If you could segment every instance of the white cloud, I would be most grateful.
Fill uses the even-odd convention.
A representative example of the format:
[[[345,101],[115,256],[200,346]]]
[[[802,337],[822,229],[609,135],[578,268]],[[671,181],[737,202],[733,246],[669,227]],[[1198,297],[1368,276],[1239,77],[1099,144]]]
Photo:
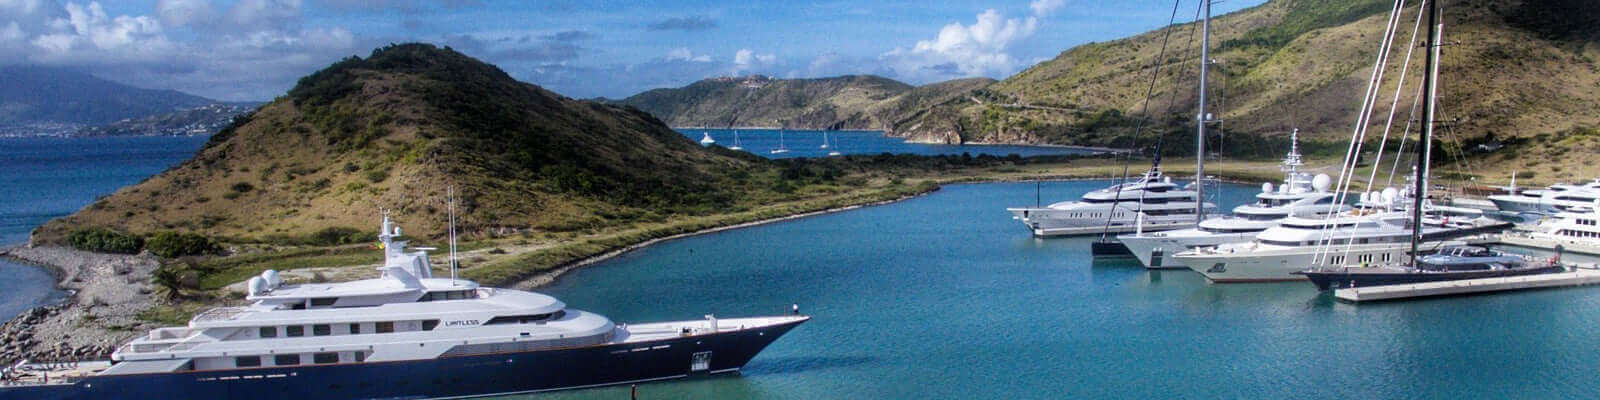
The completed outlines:
[[[1011,73],[1016,69],[1016,61],[1008,53],[1012,46],[1033,35],[1038,27],[1038,18],[1034,16],[1023,18],[1007,18],[998,11],[991,9],[978,14],[973,24],[950,23],[942,28],[935,39],[919,41],[911,48],[897,48],[881,55],[880,59],[899,77],[916,81],[926,81],[975,76],[998,76]]]
[[[198,22],[207,22],[211,17],[212,9],[210,0],[159,0],[156,4],[156,14],[164,24],[170,27],[176,27],[188,25]]]
[[[0,29],[0,43],[8,43],[20,41],[25,39],[25,35],[17,22],[11,21],[6,25],[4,29]]]
[[[694,55],[690,49],[686,48],[676,48],[669,51],[666,56],[665,60],[670,61],[710,62],[713,59],[708,55]]]
[[[736,52],[734,57],[733,72],[735,74],[746,71],[750,71],[762,67],[772,65],[777,61],[777,57],[773,54],[769,53],[765,54],[757,54],[748,49],[741,49]]]
[[[292,29],[298,25],[301,14],[301,0],[241,0],[229,10],[228,15],[231,22],[242,28],[258,30],[273,29]]]
[[[52,32],[36,36],[31,42],[40,52],[34,55],[39,60],[54,63],[65,63],[93,59],[99,61],[148,61],[172,54],[177,46],[166,38],[160,21],[148,16],[109,16],[98,2],[91,2],[87,6],[74,3],[65,4],[66,17],[53,20],[48,24]]]
[[[1066,5],[1066,0],[1033,0],[1029,6],[1035,16],[1042,17],[1048,16]]]

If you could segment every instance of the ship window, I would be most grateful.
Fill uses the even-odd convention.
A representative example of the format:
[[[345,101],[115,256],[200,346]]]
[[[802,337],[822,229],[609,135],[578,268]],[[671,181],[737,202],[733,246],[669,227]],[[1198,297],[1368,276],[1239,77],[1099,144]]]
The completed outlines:
[[[499,316],[492,318],[483,325],[513,324],[536,323],[560,318],[565,315],[565,311],[558,311],[554,313],[527,315]]]
[[[439,320],[426,320],[422,321],[422,331],[430,331],[434,329],[439,324]]]
[[[377,322],[375,325],[375,333],[390,333],[394,332],[394,322]]]
[[[313,362],[316,364],[331,364],[336,363],[340,360],[337,353],[328,352],[330,353],[317,353],[313,354]]]
[[[349,325],[349,333],[353,335],[356,334],[360,334],[361,332],[360,327],[361,325],[357,323],[353,323]]]
[[[314,307],[318,307],[331,306],[337,302],[337,298],[311,298],[310,301],[310,305]]]
[[[299,337],[304,336],[304,326],[296,325],[292,325],[290,326],[286,326],[286,337]]]
[[[364,362],[366,358],[366,354],[365,352],[357,351],[358,352],[353,352],[354,360],[356,362]]]
[[[259,336],[262,338],[274,338],[278,336],[277,327],[259,327]]]
[[[261,365],[261,356],[241,356],[235,358],[236,367],[242,368],[247,367],[257,367]]]
[[[283,355],[278,355],[274,356],[274,364],[279,366],[296,365],[300,364],[300,356],[297,354],[285,354]]]
[[[331,335],[331,326],[326,324],[318,324],[313,326],[313,336],[326,336]]]

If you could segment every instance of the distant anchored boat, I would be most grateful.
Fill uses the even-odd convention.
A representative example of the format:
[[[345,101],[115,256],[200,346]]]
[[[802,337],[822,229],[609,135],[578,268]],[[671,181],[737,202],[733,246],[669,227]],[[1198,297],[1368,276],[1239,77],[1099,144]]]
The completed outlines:
[[[707,146],[717,143],[709,134],[709,132],[704,132],[702,139],[698,142],[702,145]]]
[[[272,270],[249,280],[248,306],[218,308],[200,313],[185,326],[155,329],[118,348],[108,361],[73,363],[24,363],[4,369],[0,399],[335,399],[467,397],[556,390],[736,372],[772,342],[810,318],[797,314],[771,317],[697,320],[628,325],[615,323],[603,316],[569,308],[554,297],[520,290],[488,288],[466,280],[433,278],[426,250],[409,248],[385,216],[380,237],[386,257],[378,278],[335,284],[283,284]]]

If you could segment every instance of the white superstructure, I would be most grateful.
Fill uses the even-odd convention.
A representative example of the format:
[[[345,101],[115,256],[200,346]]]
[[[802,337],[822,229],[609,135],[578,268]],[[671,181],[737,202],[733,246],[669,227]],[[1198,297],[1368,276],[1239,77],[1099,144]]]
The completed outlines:
[[[1544,218],[1528,232],[1509,232],[1501,237],[1503,243],[1553,250],[1559,245],[1564,251],[1596,255],[1600,255],[1600,211],[1594,206],[1589,207],[1575,207],[1572,211],[1560,212]]]
[[[1290,216],[1320,218],[1330,213],[1348,210],[1349,206],[1333,207],[1334,195],[1328,191],[1330,179],[1327,175],[1312,176],[1297,169],[1304,164],[1301,155],[1297,149],[1297,131],[1291,133],[1291,148],[1281,168],[1285,174],[1282,185],[1275,187],[1270,183],[1264,183],[1262,192],[1256,195],[1257,202],[1236,207],[1232,215],[1205,219],[1197,227],[1163,232],[1143,232],[1121,235],[1116,238],[1147,268],[1188,268],[1170,257],[1174,254],[1195,248],[1215,246],[1227,243],[1249,241],[1262,231],[1277,225],[1282,220]]]
[[[1020,220],[1037,236],[1071,235],[1110,232],[1128,232],[1141,228],[1148,231],[1179,229],[1194,226],[1196,204],[1199,200],[1197,191],[1180,187],[1162,174],[1158,166],[1154,166],[1136,181],[1116,185],[1084,194],[1079,201],[1067,201],[1034,208],[1007,208],[1014,218]],[[1208,212],[1215,212],[1216,206],[1210,203],[1202,203]]]

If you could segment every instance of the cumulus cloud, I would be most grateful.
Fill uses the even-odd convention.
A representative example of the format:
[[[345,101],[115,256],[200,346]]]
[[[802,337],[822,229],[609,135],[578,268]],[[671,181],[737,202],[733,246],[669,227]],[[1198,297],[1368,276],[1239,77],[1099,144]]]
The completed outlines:
[[[772,65],[777,61],[777,57],[773,54],[769,53],[765,54],[757,54],[749,49],[741,49],[735,52],[732,72],[736,74],[749,71],[758,68]]]
[[[1029,6],[1035,16],[1042,17],[1048,16],[1065,6],[1066,2],[1065,0],[1033,0]]]
[[[156,4],[156,14],[167,27],[178,27],[188,25],[192,23],[208,21],[212,16],[213,11],[210,0],[159,0]]]
[[[892,70],[897,77],[918,81],[940,80],[965,76],[999,76],[1015,71],[1017,62],[1008,53],[1012,46],[1033,35],[1038,28],[1038,19],[1035,15],[1022,18],[1007,18],[998,11],[991,9],[978,14],[974,23],[968,26],[958,22],[945,25],[934,39],[918,41],[914,46],[897,48],[881,55],[880,59]]]
[[[149,62],[172,54],[177,46],[164,36],[161,24],[157,19],[147,16],[109,16],[97,1],[85,5],[69,3],[65,5],[66,17],[51,20],[47,23],[49,31],[33,37],[29,42],[33,47],[35,57],[42,61],[53,63],[67,63],[85,61]]]
[[[718,26],[715,21],[706,17],[698,16],[691,16],[689,17],[675,17],[652,23],[647,25],[647,28],[652,31],[665,31],[669,30],[688,31],[697,31],[711,29]]]
[[[695,55],[689,48],[676,48],[669,51],[664,59],[667,61],[681,61],[704,62],[711,62],[712,60],[709,55]]]

